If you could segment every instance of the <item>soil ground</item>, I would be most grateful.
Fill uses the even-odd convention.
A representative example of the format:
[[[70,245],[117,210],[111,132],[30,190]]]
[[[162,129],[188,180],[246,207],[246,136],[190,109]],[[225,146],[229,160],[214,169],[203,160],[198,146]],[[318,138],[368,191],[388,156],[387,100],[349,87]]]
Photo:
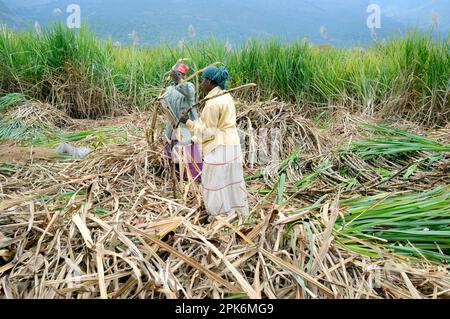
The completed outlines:
[[[43,147],[19,147],[14,145],[14,143],[4,143],[0,145],[0,162],[13,163],[19,162],[22,163],[32,160],[36,160],[41,159],[50,160],[52,155],[57,155],[56,150]]]

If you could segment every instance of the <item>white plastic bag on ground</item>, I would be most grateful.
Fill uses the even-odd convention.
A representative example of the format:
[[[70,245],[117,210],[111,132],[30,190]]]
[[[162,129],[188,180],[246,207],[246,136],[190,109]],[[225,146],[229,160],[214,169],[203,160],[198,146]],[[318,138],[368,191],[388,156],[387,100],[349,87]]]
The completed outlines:
[[[75,158],[81,158],[85,157],[92,152],[89,148],[77,148],[70,145],[66,143],[64,143],[59,145],[58,146],[56,150],[58,154],[68,154],[74,157]]]

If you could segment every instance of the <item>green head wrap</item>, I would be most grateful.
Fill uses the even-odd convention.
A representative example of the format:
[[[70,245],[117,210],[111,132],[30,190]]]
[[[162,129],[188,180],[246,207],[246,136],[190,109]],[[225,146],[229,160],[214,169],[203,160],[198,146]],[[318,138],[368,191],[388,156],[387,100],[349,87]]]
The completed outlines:
[[[226,82],[228,78],[229,74],[227,69],[224,67],[220,67],[218,68],[214,66],[208,68],[202,73],[202,78],[210,80],[219,85],[222,90],[226,90]]]

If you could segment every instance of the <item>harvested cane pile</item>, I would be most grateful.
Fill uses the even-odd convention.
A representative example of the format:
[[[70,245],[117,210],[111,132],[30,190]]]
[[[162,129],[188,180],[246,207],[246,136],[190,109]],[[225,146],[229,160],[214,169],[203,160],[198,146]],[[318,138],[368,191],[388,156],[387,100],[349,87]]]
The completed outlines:
[[[340,110],[331,114],[332,120],[327,128],[318,128],[314,122],[301,116],[293,105],[264,103],[251,107],[246,107],[239,115],[241,125],[246,132],[251,132],[245,137],[248,145],[247,163],[253,169],[253,159],[257,156],[264,158],[274,149],[279,149],[281,155],[279,161],[269,162],[249,179],[262,178],[266,187],[271,188],[284,173],[289,181],[296,181],[289,186],[291,191],[301,196],[312,196],[311,200],[320,198],[324,194],[331,193],[342,187],[345,193],[354,193],[375,194],[381,191],[390,191],[401,190],[422,191],[438,185],[450,183],[450,130],[446,129],[435,131],[431,138],[426,138],[426,132],[405,122],[400,129],[394,129],[381,125],[368,124],[376,119],[354,117]],[[256,135],[254,127],[264,127],[263,134]],[[266,143],[255,143],[261,135],[266,137]],[[273,128],[280,130],[278,134],[266,134]],[[417,133],[409,133],[412,128]]]
[[[441,298],[450,296],[450,274],[445,263],[400,253],[381,231],[384,226],[373,224],[376,217],[363,215],[370,223],[364,224],[354,216],[384,204],[385,191],[396,200],[404,194],[423,191],[426,185],[410,187],[398,183],[406,176],[397,172],[405,160],[404,153],[384,160],[395,164],[390,175],[368,181],[371,168],[384,159],[365,158],[353,150],[337,151],[324,129],[317,128],[313,122],[292,114],[293,110],[279,105],[272,106],[274,116],[264,117],[259,104],[240,113],[241,128],[258,127],[266,122],[275,127],[286,128],[287,138],[282,141],[280,161],[266,168],[257,164],[247,166],[251,217],[245,220],[235,215],[218,217],[209,225],[202,207],[199,185],[190,182],[176,199],[171,195],[170,166],[162,155],[163,137],[159,133],[156,145],[148,145],[143,135],[130,138],[126,143],[106,146],[95,151],[86,160],[67,160],[0,166],[0,295],[4,298],[293,298]],[[407,178],[423,173],[438,174],[448,168],[448,153],[443,151],[430,167],[418,166]],[[430,197],[445,221],[449,212],[444,204],[449,200],[445,187],[449,179],[427,177],[445,190],[437,197]],[[404,228],[387,202],[382,211],[390,221],[390,227]],[[341,161],[347,152],[362,162]],[[363,205],[365,196],[373,193],[376,198],[367,206]],[[448,250],[445,241],[434,252],[435,256]],[[371,222],[381,238],[372,238]],[[445,226],[435,228],[437,232],[448,232]],[[353,185],[344,183],[353,178],[357,180]],[[356,166],[352,174],[349,162]],[[343,166],[349,167],[346,173],[340,170]],[[408,197],[414,210],[413,197]]]
[[[72,119],[52,105],[34,101],[29,101],[9,110],[5,114],[1,114],[0,123],[0,139],[33,140],[37,139],[45,135],[51,134],[58,129],[67,127],[73,124]]]

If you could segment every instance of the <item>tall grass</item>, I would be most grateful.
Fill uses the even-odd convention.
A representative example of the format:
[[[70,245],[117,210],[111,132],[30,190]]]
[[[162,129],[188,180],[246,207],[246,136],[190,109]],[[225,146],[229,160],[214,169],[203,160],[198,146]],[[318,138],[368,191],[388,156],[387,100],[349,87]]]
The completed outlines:
[[[450,43],[448,35],[441,39],[435,39],[429,34],[414,31],[399,39],[393,39],[384,44],[377,44],[364,51],[357,49],[317,49],[304,40],[286,44],[275,40],[252,40],[233,50],[228,50],[226,44],[215,40],[187,44],[182,49],[162,45],[148,48],[125,47],[114,48],[111,41],[100,41],[87,27],[75,32],[60,25],[56,25],[37,37],[32,30],[24,33],[6,29],[0,33],[0,90],[7,92],[20,92],[39,99],[57,103],[76,117],[110,115],[121,106],[128,108],[141,107],[148,103],[149,89],[161,87],[163,76],[178,58],[190,58],[192,66],[199,68],[216,61],[221,61],[230,69],[232,86],[255,81],[259,86],[257,93],[251,92],[245,97],[251,99],[258,97],[264,99],[276,97],[286,101],[315,105],[320,104],[337,103],[368,114],[385,111],[430,124],[442,124],[449,120],[450,62]]]

